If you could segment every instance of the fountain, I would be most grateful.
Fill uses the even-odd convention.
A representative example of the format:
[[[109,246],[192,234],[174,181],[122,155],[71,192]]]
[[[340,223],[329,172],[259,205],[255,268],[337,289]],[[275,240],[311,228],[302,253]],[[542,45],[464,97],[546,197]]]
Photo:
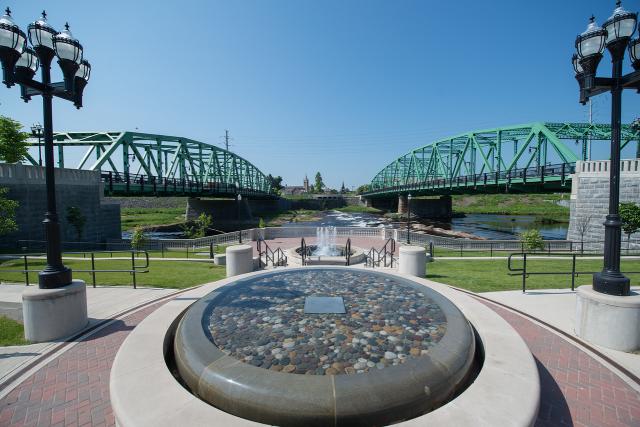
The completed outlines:
[[[347,259],[346,246],[339,246],[337,243],[337,228],[333,226],[327,227],[316,227],[316,244],[296,247],[292,248],[287,251],[287,257],[290,263],[294,265],[346,265]],[[349,261],[349,265],[352,265],[365,262],[366,257],[365,253],[362,248],[351,246]]]
[[[341,256],[341,251],[337,249],[336,245],[336,241],[337,233],[336,227],[331,226],[329,227],[316,227],[316,233],[317,243],[314,251],[310,254],[316,256]]]

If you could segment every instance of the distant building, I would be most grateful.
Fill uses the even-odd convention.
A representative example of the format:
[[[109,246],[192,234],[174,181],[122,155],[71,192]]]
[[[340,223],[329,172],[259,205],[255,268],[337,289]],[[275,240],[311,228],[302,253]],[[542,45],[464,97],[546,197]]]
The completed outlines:
[[[303,183],[303,187],[305,192],[309,192],[309,181],[307,176],[306,174]]]
[[[307,193],[307,190],[302,186],[285,186],[282,191],[283,196],[284,195],[299,195]]]

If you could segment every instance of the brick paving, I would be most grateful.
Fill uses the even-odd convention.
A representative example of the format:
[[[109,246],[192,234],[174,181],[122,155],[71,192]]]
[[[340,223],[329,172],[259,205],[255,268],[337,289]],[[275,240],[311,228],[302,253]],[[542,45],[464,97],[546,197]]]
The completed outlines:
[[[147,316],[164,303],[164,301],[144,308],[117,321],[78,343],[30,376],[0,401],[0,426],[111,426],[115,424],[109,398],[109,374],[115,354],[129,332]],[[482,301],[504,318],[518,331],[530,348],[536,360],[541,380],[541,405],[536,427],[560,426],[640,426],[640,395],[604,365],[567,340],[520,315],[487,302]]]
[[[111,367],[118,349],[131,330],[152,312],[167,301],[163,301],[144,308],[116,321],[78,343],[30,376],[0,401],[0,427],[23,426],[114,426],[115,422],[109,399],[109,376]]]
[[[604,365],[579,348],[560,336],[540,326],[520,315],[483,300],[480,300],[504,318],[521,336],[527,344],[535,359],[538,367],[541,383],[541,402],[536,427],[564,426],[640,426],[640,394],[632,388]]]

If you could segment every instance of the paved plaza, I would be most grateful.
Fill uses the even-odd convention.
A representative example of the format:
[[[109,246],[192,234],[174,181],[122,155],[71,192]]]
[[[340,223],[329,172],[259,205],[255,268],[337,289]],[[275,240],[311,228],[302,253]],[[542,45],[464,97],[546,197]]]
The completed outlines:
[[[88,332],[67,342],[47,343],[0,349],[0,426],[113,426],[115,422],[109,398],[109,374],[115,356],[124,339],[147,316],[183,291],[150,289],[110,288],[88,288],[89,315],[92,319]],[[535,357],[541,382],[541,403],[536,426],[640,426],[640,355],[611,351],[587,344],[573,335],[573,318],[575,310],[575,293],[565,290],[546,290],[524,293],[518,291],[496,292],[472,295],[507,321],[521,336]],[[4,285],[0,287],[0,307],[18,303],[24,286]],[[366,248],[383,246],[382,239],[352,239],[352,244]],[[272,247],[289,248],[300,243],[298,239],[278,239],[266,242]]]

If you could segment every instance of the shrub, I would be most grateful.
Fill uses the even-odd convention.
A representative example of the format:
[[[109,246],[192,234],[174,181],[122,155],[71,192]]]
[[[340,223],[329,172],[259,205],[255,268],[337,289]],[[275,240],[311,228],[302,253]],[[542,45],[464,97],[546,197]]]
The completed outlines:
[[[540,233],[537,229],[532,229],[524,232],[520,235],[521,241],[522,239],[524,250],[536,250],[540,249],[540,250],[544,249],[544,242],[542,237]]]
[[[131,240],[131,245],[134,250],[140,250],[143,248],[147,241],[147,237],[143,228],[139,226],[134,229]]]

